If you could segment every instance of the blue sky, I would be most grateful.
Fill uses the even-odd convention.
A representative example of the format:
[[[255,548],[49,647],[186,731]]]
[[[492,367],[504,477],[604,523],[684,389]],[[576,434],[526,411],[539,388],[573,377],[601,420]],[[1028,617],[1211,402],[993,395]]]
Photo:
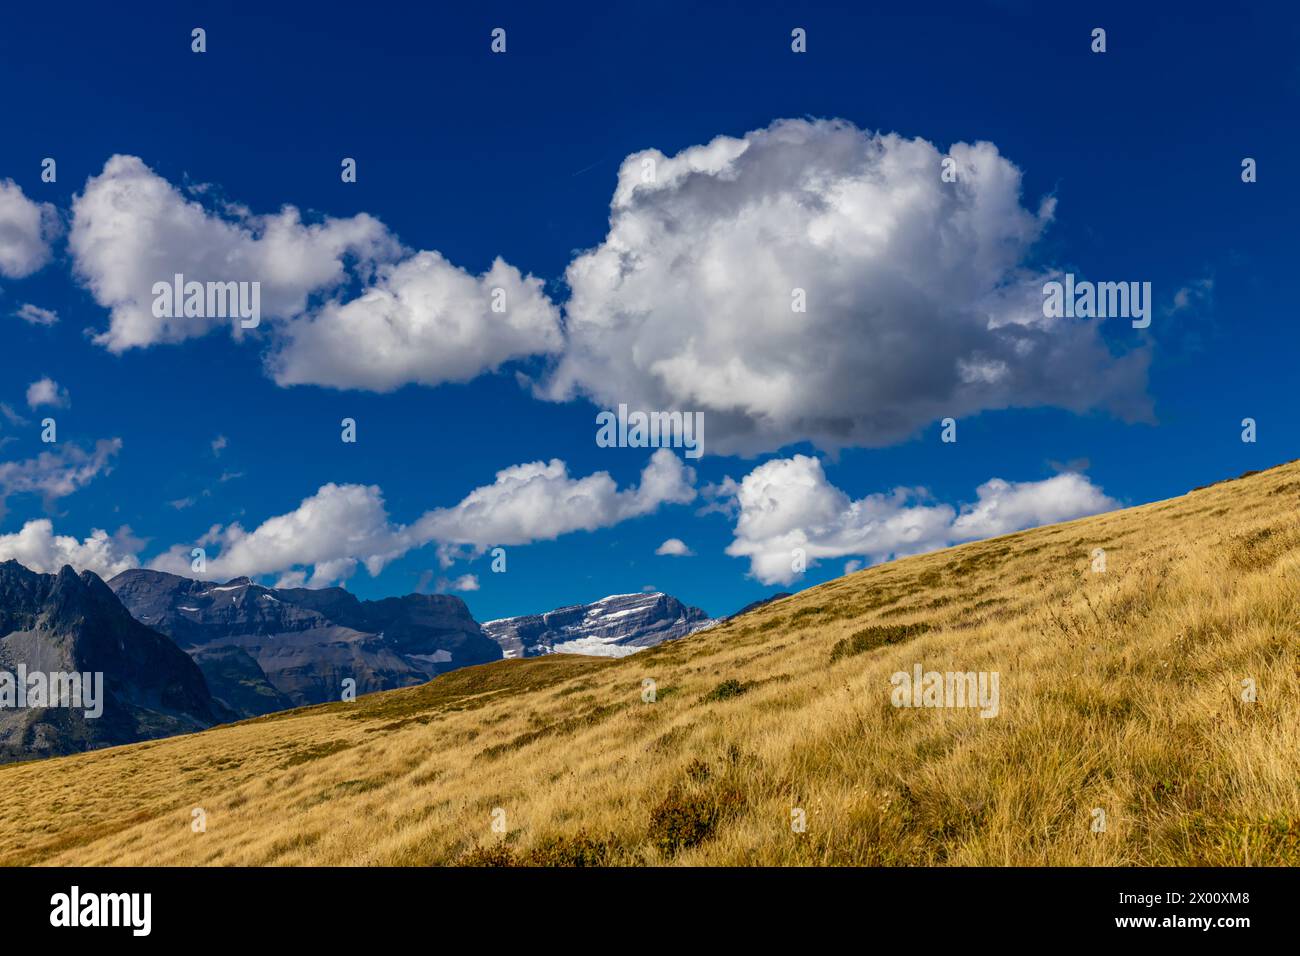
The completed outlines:
[[[379,3],[335,9],[320,3],[275,11],[218,4],[142,6],[130,19],[106,8],[12,9],[0,34],[0,70],[7,96],[0,176],[59,219],[40,269],[0,271],[4,419],[0,419],[1,542],[45,518],[59,537],[119,532],[114,554],[145,562],[235,521],[247,532],[297,509],[323,486],[381,488],[386,526],[398,537],[431,511],[450,509],[512,465],[561,459],[572,481],[605,471],[627,497],[652,450],[596,447],[594,417],[627,387],[629,400],[664,394],[663,366],[638,365],[638,345],[672,352],[685,330],[752,326],[737,360],[777,389],[789,357],[799,386],[822,394],[788,401],[842,412],[851,436],[837,447],[815,426],[766,393],[748,396],[758,436],[748,441],[706,426],[706,453],[681,482],[695,499],[640,505],[598,487],[610,516],[595,530],[556,530],[544,495],[531,501],[502,575],[470,546],[443,567],[438,541],[394,545],[376,576],[360,566],[335,576],[364,598],[448,585],[472,573],[478,589],[460,592],[480,621],[655,586],[718,615],[773,592],[830,580],[886,537],[861,512],[908,520],[925,544],[1007,527],[1025,510],[1007,502],[951,531],[991,478],[1027,486],[1077,472],[1069,503],[1035,511],[1142,503],[1300,455],[1293,389],[1297,345],[1294,216],[1299,22],[1293,10],[1260,4],[1226,13],[1191,3],[1138,12],[1129,4],[956,4],[909,16],[852,5],[660,4],[556,8],[502,4],[472,12]],[[498,258],[539,281],[534,296],[555,314],[551,348],[494,362],[466,382],[397,384],[391,389],[277,383],[263,365],[289,324],[363,292],[364,274],[309,287],[304,303],[237,342],[225,328],[118,350],[102,338],[114,311],[89,277],[131,270],[76,223],[75,203],[113,155],[130,156],[218,224],[293,206],[306,224],[369,215],[403,251],[378,255],[390,265],[426,249],[475,280]],[[840,209],[841,247],[786,236],[768,268],[721,272],[701,295],[724,295],[697,315],[672,258],[745,236],[720,205],[749,189],[759,211],[800,175],[800,156],[851,178],[875,132],[926,141],[942,156],[956,143],[993,143],[976,168],[1020,171],[1017,227],[1032,231],[992,273],[968,277],[965,262],[929,263],[924,242],[906,246],[909,258],[873,257],[851,209]],[[943,444],[925,376],[963,349],[942,323],[980,304],[953,300],[974,282],[994,294],[1063,270],[1094,281],[1149,280],[1156,308],[1147,331],[1115,318],[1067,333],[1112,358],[1026,365],[1033,388],[990,389],[960,405],[957,443]],[[760,136],[737,177],[698,175],[642,214],[690,233],[649,239],[636,259],[664,280],[634,294],[587,286],[579,309],[565,269],[606,240],[621,163],[649,148],[669,158],[722,136],[742,139],[783,119],[849,123],[801,127],[791,156]],[[755,317],[745,297],[775,269],[794,263],[839,311],[816,314],[807,349],[825,349],[831,373],[790,346],[761,350],[769,318]],[[781,461],[798,464],[769,472],[783,524],[769,535],[757,510],[741,534],[742,504],[716,489]],[[622,304],[645,324],[571,368],[579,326]],[[249,545],[267,583],[313,568],[269,532]],[[71,493],[50,493],[72,453],[113,438],[122,446]],[[1139,355],[1146,371],[1114,402],[1086,398],[1094,374]],[[773,569],[801,534],[824,555],[791,581]],[[918,305],[894,286],[899,271],[952,288]],[[887,326],[913,343],[881,338],[878,312],[901,302],[926,317]],[[707,369],[673,385],[684,409],[701,408]],[[49,377],[68,398],[32,408],[27,387]],[[859,392],[846,354],[886,355],[861,372],[879,383]],[[25,303],[58,314],[49,326],[15,316]],[[665,538],[685,541],[693,556],[655,556]],[[704,363],[720,376],[729,358],[703,343]],[[443,513],[434,525],[464,527],[482,515]],[[579,384],[539,394],[563,366]],[[59,443],[41,443],[39,419],[56,417]],[[868,499],[900,487],[928,489],[928,497]],[[358,182],[340,182],[341,157],[358,159]],[[904,214],[892,230],[945,228]],[[358,443],[339,441],[341,418],[357,419]],[[490,30],[507,29],[507,53],[489,53]],[[791,53],[791,28],[807,29],[808,53]],[[190,30],[207,29],[207,53],[190,52]],[[811,274],[838,254],[846,267],[823,279]],[[1089,51],[1091,29],[1107,29],[1107,52]],[[1242,158],[1258,160],[1258,182],[1241,182]],[[1258,441],[1241,442],[1242,418],[1258,420]],[[57,159],[57,182],[41,182],[42,158]],[[835,171],[831,153],[847,142],[849,169]],[[371,557],[339,540],[337,557]]]

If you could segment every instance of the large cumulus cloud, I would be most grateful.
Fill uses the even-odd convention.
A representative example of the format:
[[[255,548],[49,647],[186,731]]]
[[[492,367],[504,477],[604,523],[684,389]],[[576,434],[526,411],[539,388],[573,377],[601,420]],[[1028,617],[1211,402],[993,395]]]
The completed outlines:
[[[94,340],[113,352],[184,341],[223,327],[242,335],[239,322],[229,318],[153,315],[153,286],[181,274],[187,282],[260,282],[262,316],[267,320],[268,370],[280,385],[312,384],[383,392],[411,382],[429,385],[470,379],[511,359],[559,350],[559,314],[536,280],[498,258],[482,276],[474,276],[433,251],[411,252],[376,218],[367,214],[309,222],[290,204],[270,214],[257,214],[238,204],[202,202],[204,190],[183,192],[135,156],[114,155],[74,200],[69,245],[75,271],[100,305],[110,309],[109,324]]]
[[[540,393],[558,401],[585,394],[600,404],[706,412],[712,452],[754,454],[806,439],[826,448],[893,443],[940,418],[1011,406],[1054,405],[1080,411],[1101,406],[1131,417],[1145,416],[1146,352],[1113,357],[1093,324],[1049,321],[1042,316],[1042,276],[1025,268],[1026,258],[1054,212],[1051,199],[1030,210],[1021,205],[1021,172],[990,143],[956,144],[944,154],[926,140],[868,133],[842,121],[783,120],[739,138],[722,137],[669,157],[653,149],[630,156],[622,163],[605,240],[570,263],[566,351]],[[956,161],[957,182],[941,181],[944,155]],[[794,289],[806,294],[806,312],[792,311]]]
[[[277,213],[259,216],[237,205],[213,211],[183,193],[132,155],[111,156],[100,175],[92,177],[74,201],[69,244],[75,270],[100,305],[110,309],[109,327],[94,340],[114,352],[197,337],[224,325],[238,333],[239,322],[215,317],[158,317],[153,314],[153,285],[183,274],[187,282],[260,282],[262,314],[273,319],[303,312],[312,294],[337,286],[348,278],[347,262],[354,260],[364,265],[396,254],[400,246],[379,220],[365,214],[307,225],[296,208],[286,205]]]

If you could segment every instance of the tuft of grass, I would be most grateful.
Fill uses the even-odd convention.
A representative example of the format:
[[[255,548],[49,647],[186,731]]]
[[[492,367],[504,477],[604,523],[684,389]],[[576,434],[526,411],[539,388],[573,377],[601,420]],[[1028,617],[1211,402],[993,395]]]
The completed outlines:
[[[733,699],[741,696],[749,690],[752,684],[744,683],[733,678],[729,678],[723,681],[701,698],[701,703],[718,702]]]
[[[847,638],[837,641],[831,650],[830,662],[834,663],[844,657],[861,654],[891,644],[896,644],[928,632],[932,629],[930,624],[922,622],[899,624],[873,625],[859,630]]]
[[[285,769],[324,758],[348,749],[354,745],[345,741],[335,740],[295,750],[280,766]],[[232,758],[227,757],[214,762],[217,767],[231,767]],[[238,766],[238,762],[234,762],[234,766]]]

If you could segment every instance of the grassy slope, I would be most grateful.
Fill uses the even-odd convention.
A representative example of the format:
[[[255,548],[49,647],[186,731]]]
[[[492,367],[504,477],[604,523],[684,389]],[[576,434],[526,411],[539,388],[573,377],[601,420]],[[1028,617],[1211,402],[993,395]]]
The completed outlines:
[[[616,661],[565,656],[494,664],[453,673],[424,686],[280,714],[191,736],[0,768],[0,862],[86,864],[437,864],[450,862],[768,864],[1300,864],[1300,699],[1296,633],[1300,620],[1300,466],[1294,463],[1171,500],[894,562],[827,583],[690,638]],[[888,677],[918,662],[937,670],[999,671],[1002,714],[987,720],[968,710],[894,709]],[[1106,548],[1108,571],[1091,574],[1091,552]],[[1240,700],[1243,677],[1259,687],[1255,704]],[[807,832],[791,831],[794,807],[807,811]],[[505,810],[506,836],[491,831],[492,810]],[[837,642],[855,634],[860,653],[833,652]],[[658,701],[642,702],[642,680],[657,681]],[[206,833],[190,829],[195,806],[206,811]],[[1106,831],[1092,832],[1093,807],[1106,811]]]

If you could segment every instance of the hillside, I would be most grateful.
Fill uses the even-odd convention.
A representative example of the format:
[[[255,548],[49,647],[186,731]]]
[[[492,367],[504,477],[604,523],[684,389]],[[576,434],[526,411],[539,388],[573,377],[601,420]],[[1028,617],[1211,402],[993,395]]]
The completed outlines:
[[[1300,624],[1300,465],[1293,463],[1165,501],[880,565],[758,608],[742,617],[620,660],[554,655],[460,669],[422,686],[268,716],[183,737],[0,768],[0,854],[8,864],[441,864],[471,862],[658,864],[1300,864],[1300,703],[1297,629]],[[999,713],[985,719],[975,710],[894,707],[890,675],[925,669],[999,673]],[[206,814],[206,833],[191,830],[195,807]],[[504,812],[505,835],[491,830],[496,808]],[[806,815],[805,833],[790,826],[795,808]],[[655,702],[642,700],[645,679],[655,681]],[[1258,691],[1253,703],[1241,699],[1247,678]],[[1093,572],[1097,548],[1105,549],[1105,572]]]

